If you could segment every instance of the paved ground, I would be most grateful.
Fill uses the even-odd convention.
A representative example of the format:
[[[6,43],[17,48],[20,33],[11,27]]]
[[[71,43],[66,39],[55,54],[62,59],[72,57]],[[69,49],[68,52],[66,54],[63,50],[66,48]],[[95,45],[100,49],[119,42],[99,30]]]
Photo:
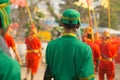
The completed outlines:
[[[37,73],[34,78],[34,80],[43,80],[44,72],[45,72],[46,64],[44,63],[42,63],[41,66],[40,65]],[[26,74],[26,67],[21,67],[21,74],[22,80],[23,80]],[[30,80],[30,77],[27,79]]]
[[[34,80],[43,80],[44,72],[45,72],[46,64],[44,63],[42,63],[40,67],[39,65],[39,69],[38,72],[35,77]],[[120,64],[116,64],[116,72],[115,70],[116,73],[115,80],[120,80]],[[25,67],[21,67],[22,72],[21,73],[22,80],[23,80],[23,79],[25,76],[26,72],[26,68]],[[27,79],[30,80],[30,79],[31,78]],[[97,77],[96,80],[98,80]]]
[[[35,77],[34,80],[43,80],[44,72],[45,72],[45,68],[46,68],[46,66],[45,63],[42,63],[41,66],[39,66],[39,69],[38,72]],[[26,52],[25,49],[26,49],[25,44],[20,44],[18,45],[18,51],[19,51],[19,53],[21,53],[21,58],[23,58],[24,61],[25,54],[24,54]],[[115,74],[115,80],[120,80],[120,64],[116,64],[116,68],[115,68],[116,69],[115,72],[116,74]],[[26,74],[26,68],[25,67],[21,67],[21,77],[22,77],[22,80],[25,77],[25,74]],[[46,45],[47,45],[47,43],[45,43],[41,45],[43,46],[43,50],[42,51],[43,51],[43,53],[45,53]],[[45,59],[44,59],[45,55],[43,54],[43,62],[45,62]],[[97,78],[95,80],[99,80]],[[28,80],[30,80],[30,78]],[[23,53],[23,54],[22,53]]]

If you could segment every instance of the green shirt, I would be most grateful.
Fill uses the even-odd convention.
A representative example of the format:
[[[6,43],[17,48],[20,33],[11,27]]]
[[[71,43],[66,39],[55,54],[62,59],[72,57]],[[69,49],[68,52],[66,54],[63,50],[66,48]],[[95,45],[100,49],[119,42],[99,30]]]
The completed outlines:
[[[77,39],[75,36],[69,35],[66,35],[62,36],[62,37],[52,41],[48,44],[46,51],[46,60],[48,71],[46,71],[47,73],[48,74],[55,78],[55,80],[94,80],[94,70],[93,65],[92,52],[90,47],[86,44]]]
[[[21,80],[20,73],[20,66],[17,61],[16,61],[11,58],[6,54],[3,52],[1,48],[0,49],[0,80]]]

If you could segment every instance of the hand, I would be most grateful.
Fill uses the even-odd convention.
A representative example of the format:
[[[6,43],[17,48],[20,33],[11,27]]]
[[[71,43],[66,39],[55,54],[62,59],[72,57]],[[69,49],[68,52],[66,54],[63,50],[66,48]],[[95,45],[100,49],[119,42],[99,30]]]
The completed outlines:
[[[42,55],[38,54],[39,57]]]
[[[21,66],[23,64],[21,59],[18,60],[18,61]]]

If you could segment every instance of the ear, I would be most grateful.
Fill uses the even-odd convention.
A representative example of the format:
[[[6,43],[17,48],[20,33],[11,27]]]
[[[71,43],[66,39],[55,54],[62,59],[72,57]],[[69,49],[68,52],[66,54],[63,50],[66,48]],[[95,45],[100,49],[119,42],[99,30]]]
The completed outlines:
[[[80,24],[77,24],[76,26],[77,30],[80,26]]]

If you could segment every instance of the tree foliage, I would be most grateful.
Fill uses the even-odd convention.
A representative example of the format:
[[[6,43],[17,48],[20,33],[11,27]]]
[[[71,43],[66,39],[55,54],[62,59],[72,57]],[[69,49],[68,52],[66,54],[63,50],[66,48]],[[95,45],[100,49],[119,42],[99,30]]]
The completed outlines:
[[[111,23],[111,28],[117,29],[119,25],[120,17],[119,19],[120,13],[119,15],[120,10],[119,5],[120,5],[120,1],[118,0],[110,0],[110,11],[111,15],[110,13]],[[107,9],[103,8],[105,7],[100,7],[99,10],[100,18],[99,22],[99,26],[104,27],[108,27],[108,16]]]
[[[26,7],[19,7],[16,9],[12,9],[11,14],[11,18],[13,23],[16,22],[20,24],[19,30],[17,32],[17,36],[21,37],[21,32],[25,27],[27,28],[29,27],[26,27],[27,22],[28,23],[30,24],[30,19],[28,15],[28,13]],[[30,12],[31,12],[31,15],[34,20],[35,16],[35,12],[34,11],[35,7],[36,7],[40,4],[38,3],[42,0],[28,0]]]
[[[119,9],[120,1],[118,0],[110,0],[110,9],[111,15],[110,13],[111,21],[111,28],[117,29],[119,25],[120,19],[120,7]],[[63,0],[67,3],[65,5],[61,5],[62,11],[65,9],[70,8],[72,8],[78,10],[81,14],[81,18],[82,22],[88,23],[88,9],[85,9],[79,6],[79,7],[74,5],[73,3],[76,1],[77,1],[79,0],[74,0],[68,1],[70,0]],[[98,21],[98,26],[103,27],[108,27],[108,16],[107,9],[103,8],[105,7],[99,6],[101,7],[97,7],[97,12],[99,13],[100,17],[100,19]],[[92,0],[95,1],[100,1],[98,0]]]
[[[70,8],[75,9],[79,11],[81,16],[81,21],[84,23],[88,23],[88,9],[84,8],[80,6],[75,5],[74,2],[79,0],[74,0],[68,1],[70,0],[64,0],[66,4],[59,5],[61,6],[61,12],[66,9]]]

